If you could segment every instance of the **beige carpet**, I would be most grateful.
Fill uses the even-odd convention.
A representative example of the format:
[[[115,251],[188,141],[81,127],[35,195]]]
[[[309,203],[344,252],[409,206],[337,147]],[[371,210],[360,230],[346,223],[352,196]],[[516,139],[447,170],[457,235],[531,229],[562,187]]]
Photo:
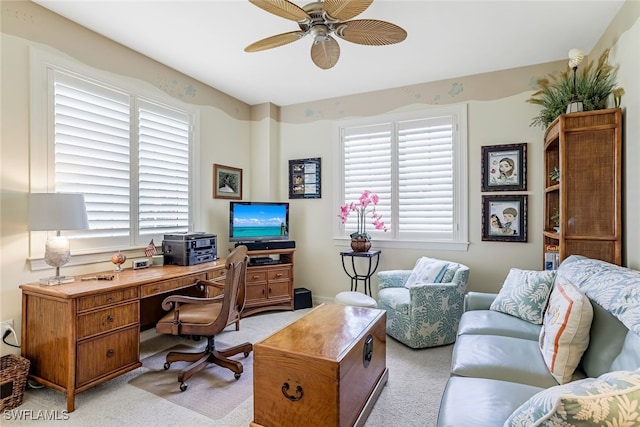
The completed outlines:
[[[181,369],[189,365],[185,362],[174,362],[168,370],[164,370],[165,356],[170,351],[183,351],[196,352],[201,351],[185,345],[179,345],[155,354],[142,360],[143,367],[149,370],[130,380],[130,384],[183,407],[190,409],[214,420],[222,419],[246,400],[252,396],[253,360],[253,352],[246,359],[241,353],[231,358],[242,362],[244,371],[240,379],[236,380],[232,371],[216,365],[212,365],[195,375],[187,381],[188,389],[182,393],[179,388],[178,376]],[[230,346],[223,343],[216,343],[216,348],[224,349]]]

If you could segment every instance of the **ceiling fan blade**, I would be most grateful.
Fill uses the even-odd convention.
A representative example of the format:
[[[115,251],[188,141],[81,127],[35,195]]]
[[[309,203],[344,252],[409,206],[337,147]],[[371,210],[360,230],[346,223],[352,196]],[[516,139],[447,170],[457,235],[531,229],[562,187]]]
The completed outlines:
[[[244,50],[246,52],[255,52],[273,48],[285,45],[298,40],[305,36],[308,33],[304,31],[294,31],[292,32],[284,33],[268,37],[264,39],[255,42],[247,46]]]
[[[385,21],[364,19],[360,20],[347,21],[338,25],[335,31],[335,35],[345,40],[355,43],[365,45],[385,45],[398,43],[406,39],[407,35],[406,31],[397,25]]]
[[[340,48],[336,40],[329,35],[323,42],[314,41],[314,42],[311,48],[311,56],[312,60],[319,68],[326,69],[332,68],[338,61],[340,54]]]
[[[299,22],[307,21],[311,20],[310,16],[303,9],[287,0],[248,0],[253,4],[266,11],[286,19]]]
[[[342,0],[325,0],[323,3],[323,10],[331,17],[341,21],[349,20],[360,14],[372,4],[373,0],[352,0],[348,1]]]

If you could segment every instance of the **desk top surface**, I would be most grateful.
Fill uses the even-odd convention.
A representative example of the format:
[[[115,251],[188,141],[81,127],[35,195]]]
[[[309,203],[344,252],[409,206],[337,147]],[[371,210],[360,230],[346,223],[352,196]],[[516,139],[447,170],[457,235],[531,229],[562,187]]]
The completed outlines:
[[[156,282],[162,280],[167,280],[218,269],[224,268],[226,259],[222,258],[214,261],[190,266],[177,266],[173,265],[153,266],[147,268],[134,270],[130,268],[118,273],[113,271],[100,272],[75,276],[74,282],[57,285],[46,285],[38,282],[19,285],[21,291],[48,295],[63,298],[73,298],[81,296],[94,294],[98,292],[116,290]],[[90,277],[98,275],[114,275],[114,280],[89,280],[83,281],[81,277]]]

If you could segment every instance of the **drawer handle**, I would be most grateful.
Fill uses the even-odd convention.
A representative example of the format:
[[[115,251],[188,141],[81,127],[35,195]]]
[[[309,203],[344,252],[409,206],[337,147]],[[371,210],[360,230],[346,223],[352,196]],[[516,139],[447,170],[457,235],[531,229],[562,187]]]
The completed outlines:
[[[278,278],[283,276],[283,274],[282,273],[278,273],[277,272],[276,277],[278,277]]]
[[[255,275],[251,277],[254,279],[259,279],[260,276],[259,275]]]
[[[115,355],[115,351],[112,349],[108,349],[106,353],[106,356],[109,357],[113,357]]]
[[[107,302],[112,302],[114,301],[114,297],[112,296],[108,296],[107,298]]]
[[[288,383],[286,381],[282,386],[282,392],[284,396],[288,399],[293,402],[299,401],[303,396],[303,390],[302,386],[298,385],[296,386],[295,395],[289,395],[288,391],[290,387]]]
[[[107,317],[107,322],[112,323],[113,323],[115,319],[113,315],[109,314]]]

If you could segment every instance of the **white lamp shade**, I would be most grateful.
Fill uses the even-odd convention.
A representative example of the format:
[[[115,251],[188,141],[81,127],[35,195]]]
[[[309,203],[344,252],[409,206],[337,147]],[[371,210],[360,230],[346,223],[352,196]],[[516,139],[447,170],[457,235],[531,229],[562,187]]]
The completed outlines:
[[[30,193],[28,221],[28,231],[51,231],[70,230],[89,229],[84,195],[80,194],[50,193]]]

